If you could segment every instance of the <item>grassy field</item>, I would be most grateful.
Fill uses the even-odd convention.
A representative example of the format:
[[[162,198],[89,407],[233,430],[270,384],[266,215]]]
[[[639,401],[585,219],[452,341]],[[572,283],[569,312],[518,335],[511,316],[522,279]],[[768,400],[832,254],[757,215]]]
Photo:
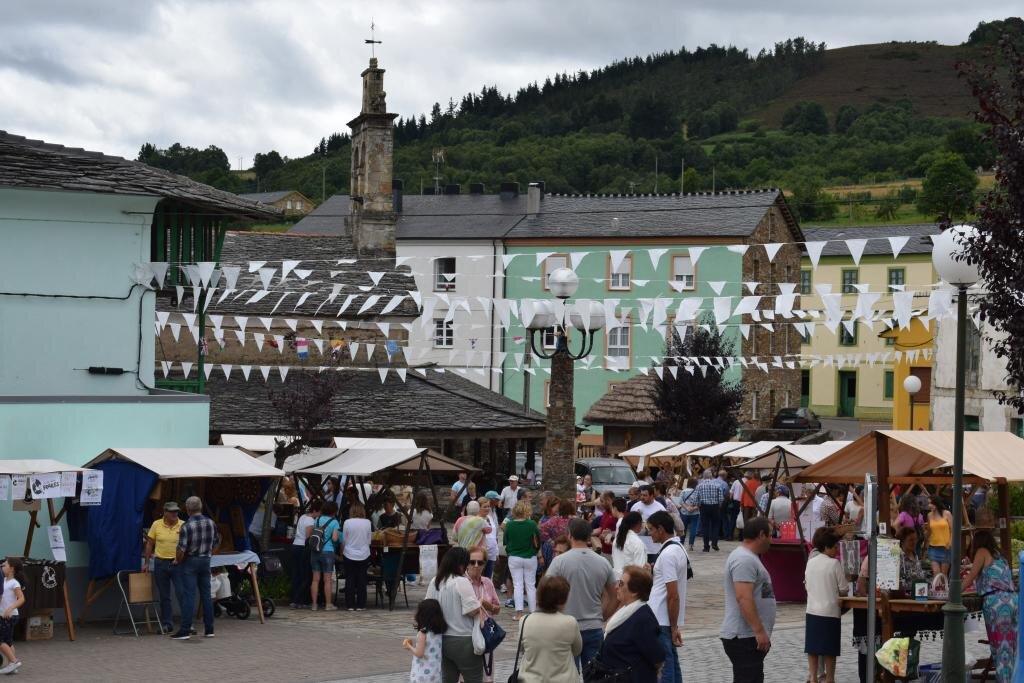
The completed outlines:
[[[834,186],[827,187],[823,190],[841,198],[856,193],[870,192],[872,198],[882,198],[892,191],[897,190],[905,186],[920,190],[923,180],[919,178],[911,178],[880,183],[870,184]],[[980,181],[979,189],[984,190],[990,189],[995,185],[994,173],[983,173],[978,176]]]

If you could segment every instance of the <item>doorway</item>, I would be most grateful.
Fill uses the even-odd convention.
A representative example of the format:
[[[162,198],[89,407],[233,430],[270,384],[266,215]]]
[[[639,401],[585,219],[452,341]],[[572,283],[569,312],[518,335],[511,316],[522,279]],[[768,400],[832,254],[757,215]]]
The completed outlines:
[[[839,371],[838,375],[839,383],[839,416],[846,417],[851,417],[855,416],[856,399],[856,371]]]

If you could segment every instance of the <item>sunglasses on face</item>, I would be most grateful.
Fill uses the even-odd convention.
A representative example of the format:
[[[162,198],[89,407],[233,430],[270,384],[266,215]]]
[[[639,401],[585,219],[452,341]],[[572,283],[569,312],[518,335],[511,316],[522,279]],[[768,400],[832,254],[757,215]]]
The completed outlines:
[[[486,561],[480,560],[470,560],[469,563],[470,566],[484,566],[486,563]]]

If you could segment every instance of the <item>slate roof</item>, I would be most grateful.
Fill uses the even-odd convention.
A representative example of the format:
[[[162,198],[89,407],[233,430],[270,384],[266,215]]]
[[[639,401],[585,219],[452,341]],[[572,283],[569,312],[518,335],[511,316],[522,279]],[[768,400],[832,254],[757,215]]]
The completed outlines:
[[[396,227],[396,240],[575,238],[608,237],[748,237],[772,204],[780,205],[799,240],[800,229],[781,192],[773,189],[765,190],[675,195],[544,195],[538,216],[528,217],[526,194],[506,198],[499,194],[471,195],[405,195]],[[342,234],[348,212],[348,196],[336,195],[295,225],[290,232],[309,234]]]
[[[803,230],[806,241],[828,241],[822,252],[822,256],[849,256],[849,252],[845,244],[837,240],[858,239],[868,239],[863,255],[892,255],[891,247],[886,237],[893,236],[906,236],[910,238],[899,254],[912,254],[931,253],[932,246],[929,237],[940,233],[938,224],[911,224],[909,225],[878,225],[835,228],[829,227],[805,226]]]
[[[238,194],[238,196],[249,201],[270,204],[278,201],[298,191],[294,190],[282,190],[282,191],[251,193]]]
[[[334,402],[333,419],[319,428],[328,435],[429,432],[528,430],[542,437],[545,427],[545,416],[535,411],[526,411],[519,404],[451,372],[439,373],[427,368],[425,378],[410,369],[405,383],[392,371],[382,385],[377,371],[345,372],[346,381]],[[269,399],[269,391],[282,385],[273,381],[267,385],[258,380],[246,382],[235,379],[228,381],[214,372],[206,386],[211,399],[210,413],[212,433],[281,433],[287,426]],[[294,370],[288,375],[287,383],[302,382],[302,377]]]
[[[290,292],[273,315],[282,317],[311,316],[334,318],[349,294],[357,296],[341,316],[341,320],[357,318],[359,310],[368,296],[377,295],[382,298],[361,317],[375,317],[388,303],[394,295],[405,294],[416,286],[413,278],[396,272],[393,257],[373,261],[364,256],[356,263],[339,265],[337,260],[358,258],[353,245],[347,238],[239,231],[229,231],[225,237],[220,264],[241,266],[241,272],[236,285],[238,292],[249,291],[241,296],[231,295],[218,304],[220,294],[215,292],[213,301],[207,309],[207,313],[269,316],[283,294]],[[267,261],[264,267],[276,268],[268,295],[253,304],[245,304],[263,286],[258,272],[249,273],[250,261]],[[299,260],[298,270],[313,270],[305,281],[300,281],[295,274],[289,274],[287,282],[280,284],[282,260]],[[418,309],[413,300],[407,297],[389,316],[418,316]],[[329,297],[335,284],[344,285],[334,302],[323,306],[317,315],[317,308]],[[386,272],[376,287],[366,271]],[[314,293],[296,310],[296,305],[303,292]],[[171,310],[167,298],[161,298],[157,305],[163,310]],[[359,286],[372,287],[368,292],[360,291]]]
[[[584,424],[621,425],[653,425],[657,420],[660,413],[656,403],[657,389],[657,380],[655,376],[640,374],[618,384],[592,405],[583,418]]]
[[[235,216],[263,219],[280,217],[281,213],[276,208],[258,205],[229,192],[222,191],[173,173],[119,157],[29,139],[0,130],[0,186],[28,189],[45,189],[170,198]]]

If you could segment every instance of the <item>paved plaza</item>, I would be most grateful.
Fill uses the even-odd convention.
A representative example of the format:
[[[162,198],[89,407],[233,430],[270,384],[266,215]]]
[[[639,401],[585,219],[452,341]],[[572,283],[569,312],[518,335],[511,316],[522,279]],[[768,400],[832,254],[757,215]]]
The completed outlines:
[[[80,630],[78,640],[70,644],[59,626],[54,640],[17,644],[24,665],[16,680],[23,682],[60,680],[98,682],[135,680],[158,681],[185,680],[223,683],[262,680],[289,681],[366,681],[377,683],[408,681],[410,655],[400,647],[401,639],[412,635],[412,609],[405,609],[401,596],[394,612],[371,608],[362,613],[296,611],[283,607],[262,626],[254,616],[244,622],[226,616],[217,620],[217,636],[212,639],[196,638],[181,642],[154,635],[112,636],[108,625],[88,625]],[[689,586],[684,641],[681,654],[686,682],[731,681],[729,663],[716,636],[722,613],[722,569],[727,553],[737,544],[724,542],[720,553],[692,553],[695,575]],[[766,660],[767,682],[799,683],[805,679],[803,604],[781,604],[771,652]],[[496,655],[496,681],[506,681],[513,665],[515,624],[508,609],[498,617],[510,634]],[[850,642],[852,618],[844,616],[844,653],[840,660],[838,681],[856,682],[856,657]],[[924,642],[921,662],[939,661],[941,643]],[[987,649],[977,644],[978,634],[968,637],[969,656],[983,656]],[[424,589],[412,587],[408,595],[412,606],[422,597]]]

